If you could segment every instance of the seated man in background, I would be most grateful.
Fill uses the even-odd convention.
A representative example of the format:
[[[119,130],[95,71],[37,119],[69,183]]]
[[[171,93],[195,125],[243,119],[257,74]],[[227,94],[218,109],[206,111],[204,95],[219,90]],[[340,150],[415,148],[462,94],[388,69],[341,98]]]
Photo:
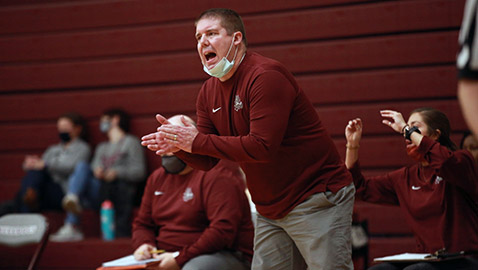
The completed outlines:
[[[207,172],[193,169],[177,157],[171,153],[162,156],[162,167],[153,172],[147,181],[139,213],[133,223],[133,243],[135,258],[139,260],[154,257],[161,259],[159,269],[181,269],[185,270],[202,269],[249,269],[252,256],[253,239],[254,229],[252,224],[249,203],[245,193],[245,182],[241,176],[238,166],[228,161],[222,161],[211,170]],[[172,124],[181,125],[181,116],[175,116],[169,119]],[[157,255],[152,251],[162,249],[167,252]],[[184,117],[189,122],[194,123],[190,118]]]
[[[63,199],[63,208],[67,211],[67,215],[64,226],[56,233],[51,236],[49,240],[60,242],[83,240],[83,235],[79,228],[82,205],[96,209],[103,200],[111,200],[115,210],[115,236],[120,237],[126,237],[130,236],[131,224],[130,219],[137,188],[137,183],[146,177],[146,169],[144,151],[138,138],[128,133],[129,129],[129,116],[123,111],[119,109],[111,109],[103,113],[100,120],[100,131],[107,135],[108,140],[99,144],[96,149],[91,165],[85,162],[79,163],[70,177],[68,185],[68,193]]]

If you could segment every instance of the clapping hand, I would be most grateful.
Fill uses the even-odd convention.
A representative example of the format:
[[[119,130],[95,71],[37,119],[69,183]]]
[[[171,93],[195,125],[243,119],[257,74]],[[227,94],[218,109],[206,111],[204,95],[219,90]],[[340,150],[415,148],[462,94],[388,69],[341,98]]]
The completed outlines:
[[[163,125],[169,125],[171,124],[166,118],[159,114],[156,115],[156,120],[160,123],[160,127],[158,127],[158,131],[153,133],[148,134],[144,136],[141,138],[142,142],[141,143],[142,145],[147,147],[149,150],[154,151],[157,155],[161,155],[164,153],[173,153],[179,151],[180,149],[173,145],[169,144],[167,140],[160,136],[159,128]]]

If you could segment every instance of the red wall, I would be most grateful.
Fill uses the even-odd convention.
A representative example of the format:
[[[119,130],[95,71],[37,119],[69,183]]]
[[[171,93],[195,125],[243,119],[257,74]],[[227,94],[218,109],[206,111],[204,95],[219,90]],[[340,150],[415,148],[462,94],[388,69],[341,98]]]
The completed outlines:
[[[40,153],[49,145],[58,141],[55,126],[56,118],[65,111],[78,111],[88,119],[93,144],[104,139],[97,130],[99,116],[105,108],[121,106],[132,114],[132,132],[138,137],[156,129],[154,115],[159,112],[167,116],[178,113],[194,114],[195,99],[202,81],[206,78],[195,50],[194,19],[203,10],[213,7],[228,7],[236,10],[243,16],[250,48],[285,64],[294,74],[316,107],[321,118],[336,142],[340,152],[344,152],[344,126],[350,118],[360,117],[364,120],[365,132],[361,150],[362,164],[370,174],[391,169],[408,162],[403,145],[403,139],[381,124],[378,109],[390,108],[402,111],[406,117],[415,107],[432,106],[446,112],[451,119],[455,142],[459,140],[461,131],[466,129],[456,98],[455,59],[458,33],[465,0],[370,1],[350,0],[266,0],[262,1],[226,0],[127,1],[123,0],[97,1],[66,1],[0,0],[0,200],[12,197],[23,174],[21,164],[25,154]],[[150,171],[159,164],[151,152],[147,154]]]

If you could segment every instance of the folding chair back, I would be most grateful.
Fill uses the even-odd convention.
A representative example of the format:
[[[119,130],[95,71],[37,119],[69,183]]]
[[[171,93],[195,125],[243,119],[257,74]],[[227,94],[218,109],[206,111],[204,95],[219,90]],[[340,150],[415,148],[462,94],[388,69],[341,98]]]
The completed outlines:
[[[0,244],[2,244],[14,247],[24,245],[26,244],[39,243],[35,252],[30,262],[28,269],[34,269],[48,240],[49,229],[47,221],[45,217],[39,214],[9,214],[1,217],[0,220]]]

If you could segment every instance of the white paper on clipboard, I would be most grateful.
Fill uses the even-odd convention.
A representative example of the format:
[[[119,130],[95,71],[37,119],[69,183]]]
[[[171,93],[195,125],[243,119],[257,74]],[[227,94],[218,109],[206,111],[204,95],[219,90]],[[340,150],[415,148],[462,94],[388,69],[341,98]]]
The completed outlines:
[[[436,258],[427,253],[401,253],[403,254],[391,255],[393,256],[388,256],[377,258],[374,259],[375,262],[403,262],[424,261],[431,261],[436,260]]]

